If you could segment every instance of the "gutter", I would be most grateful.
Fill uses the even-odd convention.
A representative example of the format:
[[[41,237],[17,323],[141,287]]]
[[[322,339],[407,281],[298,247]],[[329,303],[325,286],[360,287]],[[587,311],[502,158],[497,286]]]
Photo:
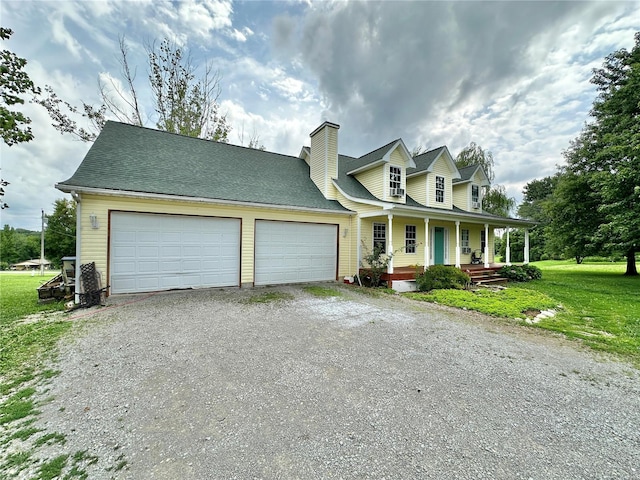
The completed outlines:
[[[73,186],[61,184],[55,184],[57,189],[66,193],[78,192],[97,195],[126,197],[129,198],[148,199],[186,202],[191,203],[202,203],[216,205],[223,205],[249,207],[272,209],[278,210],[297,211],[341,215],[353,215],[357,213],[349,210],[334,210],[316,207],[306,207],[286,205],[268,204],[230,200],[205,198],[203,197],[191,197],[176,195],[137,192],[89,187]]]

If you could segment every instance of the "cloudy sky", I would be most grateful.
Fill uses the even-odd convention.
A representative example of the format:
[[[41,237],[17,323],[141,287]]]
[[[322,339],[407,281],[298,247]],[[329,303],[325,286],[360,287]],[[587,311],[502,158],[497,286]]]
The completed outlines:
[[[50,85],[60,97],[73,104],[99,104],[98,79],[119,79],[118,37],[125,35],[132,65],[137,65],[138,90],[143,92],[147,73],[144,44],[167,37],[186,48],[197,65],[210,61],[222,76],[221,106],[233,128],[229,138],[232,143],[246,143],[254,132],[269,151],[296,155],[309,140],[309,133],[325,119],[340,124],[340,152],[358,157],[400,136],[408,147],[446,145],[454,156],[472,140],[494,154],[496,182],[505,186],[509,195],[520,201],[522,187],[532,179],[554,174],[562,152],[583,126],[596,92],[589,82],[592,69],[601,65],[606,55],[620,48],[632,48],[634,31],[640,30],[640,2],[519,2],[439,1],[354,2],[189,0],[181,2],[152,0],[44,1],[0,1],[0,23],[15,33],[0,46],[28,59],[27,72],[38,86]],[[0,142],[2,177],[10,182],[5,200],[11,207],[2,211],[1,223],[17,228],[40,230],[40,209],[50,214],[54,200],[65,197],[53,185],[72,176],[90,145],[57,133],[43,107],[27,103],[22,110],[31,118],[35,141],[10,147]],[[142,93],[148,126],[154,126],[154,110]]]

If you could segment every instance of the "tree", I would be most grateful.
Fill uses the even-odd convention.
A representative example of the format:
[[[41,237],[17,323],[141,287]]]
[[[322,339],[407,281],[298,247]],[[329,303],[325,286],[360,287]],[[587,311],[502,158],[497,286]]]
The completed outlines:
[[[74,200],[59,199],[54,202],[54,210],[52,214],[47,217],[47,225],[45,231],[45,249],[46,257],[56,266],[60,266],[60,259],[65,256],[71,256],[75,255],[76,247],[76,204]]]
[[[580,178],[592,192],[596,192],[600,201],[596,208],[599,222],[593,238],[609,251],[623,252],[627,258],[626,275],[638,275],[635,259],[635,254],[640,245],[640,31],[635,36],[635,44],[631,52],[621,49],[607,56],[601,68],[593,71],[592,83],[596,85],[598,93],[590,112],[590,120],[565,154],[569,171]]]
[[[485,150],[474,142],[472,142],[457,155],[455,162],[457,167],[461,168],[474,165],[480,165],[483,169],[490,183],[494,181],[495,175],[493,170],[494,164],[493,156],[491,152]],[[483,199],[483,210],[489,213],[505,217],[509,217],[516,204],[515,199],[507,196],[504,186],[500,185],[495,185],[490,187],[486,187]]]
[[[31,119],[25,116],[22,112],[8,109],[13,106],[24,104],[24,100],[19,95],[28,94],[36,95],[40,93],[40,89],[34,85],[27,73],[23,71],[27,61],[8,50],[1,50],[0,55],[0,134],[5,144],[10,146],[23,142],[27,142],[33,139],[33,134],[29,126]],[[5,187],[10,183],[0,178],[0,209],[9,208],[4,201]],[[8,40],[13,33],[11,29],[0,27],[0,40]]]
[[[549,223],[545,229],[547,250],[552,256],[573,257],[579,265],[585,257],[599,253],[601,246],[594,234],[597,230],[601,220],[598,209],[601,202],[600,194],[593,189],[585,175],[577,175],[569,170],[559,173],[556,186],[549,200],[545,202],[543,208],[549,219]]]
[[[457,155],[455,162],[458,168],[475,165],[481,165],[490,183],[492,183],[495,177],[493,169],[494,165],[493,155],[490,151],[486,151],[474,142],[472,142]]]
[[[535,221],[537,225],[530,229],[530,260],[535,261],[551,258],[557,256],[547,249],[547,235],[549,225],[551,220],[545,206],[550,200],[556,187],[559,178],[559,174],[556,175],[530,181],[523,189],[523,201],[519,206],[517,212],[518,217]]]
[[[0,230],[0,269],[7,269],[12,264],[40,257],[40,233],[21,229],[15,229],[5,224],[2,230]]]
[[[226,142],[231,129],[225,115],[220,114],[218,100],[221,92],[219,72],[213,70],[212,64],[207,64],[202,75],[198,77],[196,67],[189,56],[173,42],[163,39],[158,47],[155,43],[146,46],[148,61],[148,84],[153,101],[155,125],[158,129],[203,139]],[[99,92],[102,104],[97,108],[83,101],[81,108],[76,107],[58,97],[50,86],[45,86],[46,97],[33,99],[47,110],[53,121],[52,125],[60,132],[71,134],[84,141],[94,141],[109,115],[124,123],[145,126],[148,120],[143,113],[139,94],[136,88],[136,69],[130,66],[127,46],[124,38],[120,38],[119,51],[120,74],[124,88],[114,78],[106,82],[99,80]],[[72,117],[82,117],[92,125],[87,130],[80,126]]]
[[[1,60],[0,71],[0,133],[4,142],[9,146],[23,142],[27,142],[33,139],[33,134],[29,126],[31,120],[18,111],[8,109],[12,106],[25,103],[19,95],[28,94],[38,95],[40,91],[27,74],[23,70],[27,63],[25,59],[19,57],[9,50],[1,50],[0,55]],[[14,32],[10,29],[0,27],[0,39],[7,40]]]

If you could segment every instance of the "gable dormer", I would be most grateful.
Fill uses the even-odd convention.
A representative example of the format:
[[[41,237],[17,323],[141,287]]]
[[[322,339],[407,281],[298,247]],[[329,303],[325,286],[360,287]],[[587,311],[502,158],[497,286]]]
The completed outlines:
[[[415,164],[402,139],[397,139],[382,147],[359,158],[355,167],[346,174],[354,176],[371,194],[381,200],[396,203],[406,203],[406,173],[408,168],[415,168]]]
[[[409,195],[419,203],[431,207],[449,209],[453,209],[453,181],[462,178],[446,145],[414,157],[416,167],[408,172],[407,186]]]
[[[478,213],[482,213],[482,202],[485,190],[491,185],[481,165],[472,165],[458,169],[462,178],[458,180],[454,181],[453,187],[454,193],[454,205],[466,211]]]
[[[300,157],[304,159],[309,164],[310,170],[310,176],[312,180],[327,199],[336,199],[337,193],[333,184],[332,179],[337,178],[338,174],[338,135],[339,125],[326,121],[310,134],[311,140],[311,146],[309,150],[306,146],[302,149]]]

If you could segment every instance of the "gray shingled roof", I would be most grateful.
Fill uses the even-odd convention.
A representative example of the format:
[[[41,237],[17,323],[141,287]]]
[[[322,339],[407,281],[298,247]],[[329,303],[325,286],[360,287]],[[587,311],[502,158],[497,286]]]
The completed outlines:
[[[352,157],[347,157],[351,159],[350,164],[351,168],[347,171],[350,171],[361,168],[368,164],[373,163],[377,161],[382,159],[386,153],[390,150],[392,146],[396,144],[401,139],[396,139],[381,147],[360,157],[356,159]]]
[[[326,200],[310,178],[308,165],[300,158],[194,138],[136,126],[109,121],[105,126],[73,176],[57,185],[61,189],[67,191],[72,187],[79,187],[170,195],[330,210],[343,212],[348,211],[338,201]]]

